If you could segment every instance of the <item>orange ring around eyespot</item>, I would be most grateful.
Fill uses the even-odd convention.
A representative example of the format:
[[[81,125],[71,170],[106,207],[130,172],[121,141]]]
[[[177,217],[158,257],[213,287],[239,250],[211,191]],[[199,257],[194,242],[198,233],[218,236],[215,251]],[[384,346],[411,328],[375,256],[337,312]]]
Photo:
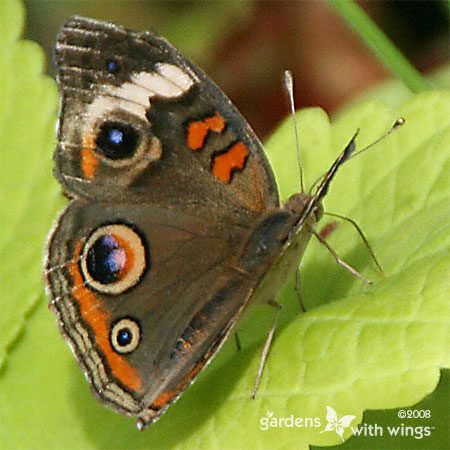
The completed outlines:
[[[117,295],[122,293],[136,285],[149,265],[147,251],[141,238],[137,232],[127,225],[116,223],[102,226],[96,229],[90,236],[84,246],[81,257],[81,269],[83,276],[90,288],[105,294]],[[89,250],[94,245],[97,240],[106,235],[112,236],[119,244],[124,251],[126,256],[125,265],[119,273],[119,280],[109,283],[104,283],[93,278],[89,271],[87,264]]]
[[[109,338],[111,322],[111,316],[101,299],[94,294],[89,288],[84,285],[84,280],[78,263],[83,247],[82,243],[78,242],[75,246],[73,260],[68,267],[73,283],[73,291],[72,296],[78,304],[82,320],[89,326],[95,338],[95,344],[99,349],[106,359],[109,368],[115,378],[126,387],[135,392],[142,390],[142,381],[136,369],[130,364],[126,358],[118,354],[112,349]]]
[[[85,178],[89,179],[93,179],[98,166],[99,161],[97,156],[93,150],[95,146],[93,135],[89,134],[84,136],[83,137],[83,147],[81,151],[81,171]]]

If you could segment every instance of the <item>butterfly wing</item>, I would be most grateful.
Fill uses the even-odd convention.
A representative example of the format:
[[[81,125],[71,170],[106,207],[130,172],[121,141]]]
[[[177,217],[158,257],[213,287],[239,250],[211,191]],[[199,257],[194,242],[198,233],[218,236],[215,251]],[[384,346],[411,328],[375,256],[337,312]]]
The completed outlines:
[[[240,226],[221,225],[178,212],[146,206],[139,208],[127,205],[111,205],[77,200],[72,202],[62,216],[50,240],[46,274],[53,309],[58,317],[61,330],[71,346],[94,391],[102,401],[122,412],[140,417],[142,427],[157,419],[192,381],[220,347],[241,311],[255,291],[264,275],[281,251],[287,234],[291,228],[291,215],[286,212],[277,212],[260,221],[252,231]]]
[[[295,222],[292,212],[280,209],[274,178],[260,143],[248,125],[224,94],[195,66],[155,33],[135,33],[109,23],[75,17],[66,22],[58,37],[55,56],[61,95],[61,108],[58,132],[59,145],[55,155],[57,176],[72,201],[61,217],[49,241],[46,273],[52,308],[58,316],[61,330],[71,346],[95,393],[103,401],[119,411],[138,416],[142,428],[157,419],[193,380],[222,344],[243,308],[254,295],[266,274],[284,251]]]
[[[68,194],[91,198],[138,203],[143,202],[223,218],[232,216],[234,221],[243,223],[265,209],[280,206],[272,172],[259,140],[231,102],[204,73],[184,57],[164,39],[152,32],[135,33],[115,25],[95,20],[75,17],[67,21],[58,36],[55,56],[62,99],[59,127],[59,145],[56,154],[56,174]]]

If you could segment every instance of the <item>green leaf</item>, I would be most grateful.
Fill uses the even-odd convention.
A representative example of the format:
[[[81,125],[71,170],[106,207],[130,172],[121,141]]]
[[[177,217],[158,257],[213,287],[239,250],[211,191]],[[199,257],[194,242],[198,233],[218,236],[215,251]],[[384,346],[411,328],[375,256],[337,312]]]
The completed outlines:
[[[17,33],[8,24],[19,24],[23,15],[17,3],[9,0],[0,3],[2,26],[1,142],[2,154],[2,264],[2,340],[9,354],[0,376],[0,448],[90,449],[95,448],[306,448],[308,444],[329,445],[342,442],[335,431],[320,433],[326,426],[326,406],[331,406],[339,416],[356,415],[355,425],[366,409],[412,405],[436,388],[440,367],[449,367],[449,307],[445,289],[445,275],[449,273],[448,234],[450,215],[448,198],[450,131],[450,92],[426,92],[395,106],[368,100],[345,111],[331,125],[325,112],[312,108],[298,113],[306,178],[310,185],[326,169],[359,127],[358,146],[364,146],[385,132],[399,115],[407,119],[406,125],[370,151],[348,162],[339,172],[325,201],[326,209],[354,218],[362,227],[384,267],[386,278],[382,279],[373,269],[372,260],[349,224],[341,223],[329,239],[342,258],[375,281],[371,287],[364,286],[335,264],[326,250],[312,241],[303,262],[303,293],[308,312],[300,315],[291,283],[282,291],[282,318],[257,397],[253,402],[249,396],[258,365],[260,348],[275,312],[263,305],[257,306],[243,319],[239,332],[244,349],[237,354],[233,342],[228,342],[217,358],[160,421],[141,434],[136,431],[133,420],[111,412],[96,402],[73,358],[59,334],[52,314],[48,311],[39,276],[44,236],[59,200],[61,190],[52,179],[50,159],[54,144],[52,136],[56,100],[54,84],[40,74],[42,59],[36,45],[17,40]],[[289,118],[270,139],[267,146],[284,199],[297,190],[298,178],[292,127]],[[318,419],[321,426],[273,426],[263,432],[261,419],[272,414],[272,418],[296,417]],[[349,428],[344,429],[344,437],[349,437]]]
[[[56,211],[57,185],[49,176],[51,169],[51,150],[54,145],[54,123],[56,119],[57,93],[54,81],[43,75],[44,55],[37,43],[18,39],[23,24],[23,11],[20,3],[8,0],[1,2],[0,9],[1,24],[0,43],[0,116],[1,180],[0,199],[2,220],[0,238],[0,280],[2,288],[0,323],[0,368],[4,362],[9,348],[23,329],[27,316],[42,296],[41,261],[42,245]]]

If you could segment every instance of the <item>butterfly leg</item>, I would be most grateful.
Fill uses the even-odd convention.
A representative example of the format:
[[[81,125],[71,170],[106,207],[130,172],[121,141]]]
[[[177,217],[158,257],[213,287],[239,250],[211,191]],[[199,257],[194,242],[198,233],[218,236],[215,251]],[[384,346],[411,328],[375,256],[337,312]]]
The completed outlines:
[[[257,391],[259,387],[264,369],[273,339],[278,322],[282,306],[282,305],[272,299],[267,303],[271,306],[277,309],[276,313],[273,320],[272,325],[266,338],[260,359],[257,373],[254,384],[253,389],[251,393],[251,398],[255,399]]]
[[[307,312],[302,298],[301,291],[301,277],[300,268],[297,268],[295,275],[295,284],[294,288],[297,298],[300,310],[303,312]]]
[[[320,243],[324,245],[334,258],[336,262],[353,275],[358,278],[362,281],[367,284],[372,284],[372,281],[368,279],[354,268],[340,258],[336,252],[324,238],[322,238],[321,234],[315,231],[312,227],[308,226],[312,234],[318,239]]]
[[[384,273],[382,268],[372,248],[364,234],[360,226],[352,219],[348,217],[338,214],[334,213],[324,212],[325,215],[331,216],[346,221],[352,225],[355,229],[359,235],[365,246],[370,254],[373,261],[376,267],[380,274],[380,275],[384,277]],[[324,237],[322,233],[320,234]]]

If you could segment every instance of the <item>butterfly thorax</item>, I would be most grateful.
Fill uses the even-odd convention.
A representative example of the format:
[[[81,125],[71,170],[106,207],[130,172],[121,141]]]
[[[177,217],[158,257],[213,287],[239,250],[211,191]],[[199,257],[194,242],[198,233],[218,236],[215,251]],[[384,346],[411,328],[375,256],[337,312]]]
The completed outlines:
[[[260,277],[256,293],[252,299],[252,303],[271,300],[275,298],[280,289],[294,273],[298,266],[312,234],[312,227],[319,221],[323,214],[323,209],[321,203],[311,206],[315,199],[312,195],[304,193],[298,193],[291,196],[283,206],[275,211],[266,213],[259,221],[252,231],[241,251],[236,264],[243,271],[249,273],[253,277]]]

